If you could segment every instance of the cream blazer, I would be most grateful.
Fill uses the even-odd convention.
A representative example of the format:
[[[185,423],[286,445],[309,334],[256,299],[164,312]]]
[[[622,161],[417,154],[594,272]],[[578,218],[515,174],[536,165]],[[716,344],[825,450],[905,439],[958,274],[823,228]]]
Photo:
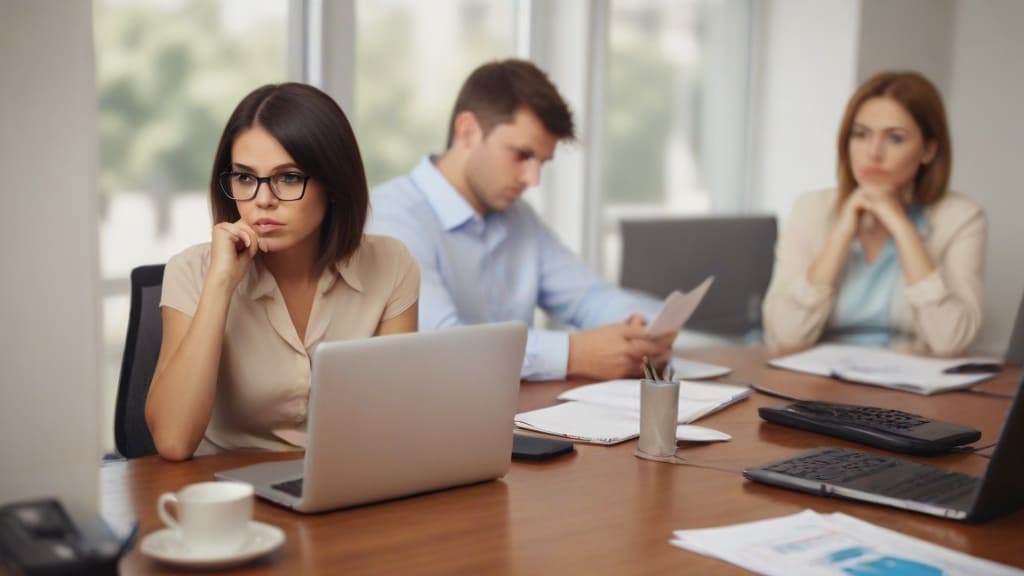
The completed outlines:
[[[928,277],[910,286],[904,284],[895,293],[890,312],[891,348],[915,353],[940,356],[955,356],[966,352],[978,334],[982,319],[983,275],[987,230],[986,218],[981,207],[965,197],[950,193],[938,202],[925,208],[925,217],[930,230],[924,244],[936,268]],[[773,275],[763,306],[764,333],[767,343],[774,350],[787,352],[812,346],[820,339],[836,303],[836,292],[830,287],[812,286],[807,279],[807,271],[823,247],[837,217],[835,206],[838,196],[837,190],[824,190],[803,195],[796,202],[778,240]]]

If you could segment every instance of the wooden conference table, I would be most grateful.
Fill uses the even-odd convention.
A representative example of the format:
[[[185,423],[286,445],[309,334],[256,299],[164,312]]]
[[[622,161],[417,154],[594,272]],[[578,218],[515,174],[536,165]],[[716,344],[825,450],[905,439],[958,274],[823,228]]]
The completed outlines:
[[[283,549],[230,573],[265,574],[740,574],[746,571],[720,561],[669,546],[672,530],[710,527],[791,514],[807,508],[823,513],[841,511],[887,528],[994,561],[1024,568],[1024,509],[982,525],[969,525],[892,509],[813,496],[752,483],[738,475],[741,469],[821,445],[854,446],[842,441],[765,423],[758,418],[756,408],[785,401],[755,393],[745,400],[699,422],[733,435],[732,442],[681,446],[681,454],[698,464],[716,469],[648,462],[634,457],[636,440],[611,447],[577,444],[575,454],[545,463],[513,463],[509,474],[501,480],[373,505],[310,516],[296,514],[263,502],[256,503],[254,519],[281,527],[288,537]],[[721,381],[755,383],[802,397],[882,405],[972,425],[984,433],[979,445],[995,442],[1010,401],[1006,398],[959,392],[927,397],[766,368],[767,353],[761,348],[728,348],[688,353],[687,357],[732,367],[735,371]],[[217,470],[295,455],[228,454],[171,464],[154,457],[104,464],[101,470],[101,510],[114,524],[139,519],[141,536],[163,527],[154,510],[158,495],[192,482],[210,480]],[[522,383],[518,410],[522,411],[554,404],[558,394],[579,382]],[[961,453],[918,460],[976,475],[982,475],[989,460],[974,454]],[[122,574],[177,573],[142,555],[137,544],[121,563]],[[1015,366],[975,389],[1004,394],[1013,393],[1021,371]]]

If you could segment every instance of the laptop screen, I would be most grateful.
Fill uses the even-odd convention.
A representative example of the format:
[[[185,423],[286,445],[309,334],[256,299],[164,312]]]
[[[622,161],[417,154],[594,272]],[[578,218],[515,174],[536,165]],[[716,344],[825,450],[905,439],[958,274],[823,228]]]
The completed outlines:
[[[1005,420],[1001,433],[969,517],[973,521],[984,521],[1010,509],[1024,506],[1024,461],[1021,457],[1024,452],[1024,396],[1021,391],[1024,387],[1024,371]]]

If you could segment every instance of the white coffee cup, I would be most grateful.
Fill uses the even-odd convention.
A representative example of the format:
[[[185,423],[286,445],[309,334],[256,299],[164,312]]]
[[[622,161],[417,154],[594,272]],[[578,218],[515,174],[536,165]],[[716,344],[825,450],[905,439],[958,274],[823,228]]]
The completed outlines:
[[[239,552],[248,540],[248,526],[252,518],[253,506],[253,489],[251,485],[239,482],[212,481],[187,485],[176,493],[164,493],[158,499],[157,510],[160,517],[167,526],[177,531],[187,552],[203,555],[218,555]],[[173,504],[175,511],[173,517],[168,510],[168,504]]]

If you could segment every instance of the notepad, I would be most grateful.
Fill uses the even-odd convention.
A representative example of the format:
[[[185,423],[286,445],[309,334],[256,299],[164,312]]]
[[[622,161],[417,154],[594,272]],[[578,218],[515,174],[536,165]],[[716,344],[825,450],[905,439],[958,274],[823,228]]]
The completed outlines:
[[[579,441],[601,444],[614,444],[638,437],[640,432],[640,380],[616,380],[572,388],[557,397],[565,402],[554,406],[517,414],[515,420],[516,427],[561,436]],[[687,424],[741,400],[750,394],[750,389],[744,386],[681,381],[680,389],[678,424]],[[677,430],[677,438],[689,439],[684,426]]]
[[[999,362],[988,358],[931,358],[899,353],[884,349],[833,344],[823,344],[806,351],[771,360],[768,364],[774,367],[835,378],[842,380],[891,388],[926,395],[967,388],[994,376],[999,372],[981,373],[947,373],[946,371],[965,364],[986,364]]]

